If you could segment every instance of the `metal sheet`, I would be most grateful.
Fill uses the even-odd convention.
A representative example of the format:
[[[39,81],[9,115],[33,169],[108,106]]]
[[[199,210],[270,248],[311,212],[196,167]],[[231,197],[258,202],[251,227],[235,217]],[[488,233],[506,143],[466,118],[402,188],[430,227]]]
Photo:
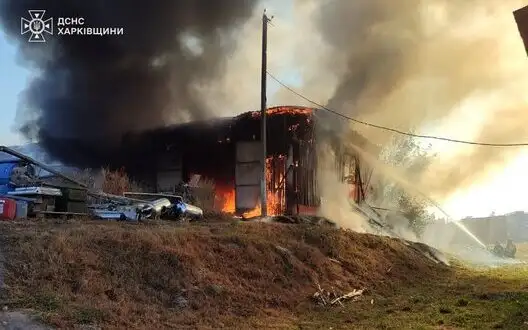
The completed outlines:
[[[259,141],[252,141],[248,142],[237,142],[236,147],[235,183],[235,209],[238,211],[243,211],[253,209],[260,202],[260,180],[262,176],[261,166],[262,166],[260,161],[262,157],[261,150],[261,145]]]
[[[237,163],[240,162],[251,162],[258,161],[262,158],[261,147],[261,143],[258,141],[252,141],[248,142],[237,142],[236,153],[236,159]]]
[[[18,187],[20,188],[15,188],[15,190],[14,191],[10,191],[6,194],[11,195],[32,195],[53,196],[62,196],[62,192],[60,189],[48,187]]]
[[[203,216],[203,210],[197,206],[185,203],[184,204],[186,209],[186,213],[192,216],[196,216],[201,217]]]
[[[260,202],[260,186],[256,185],[257,186],[240,186],[236,187],[235,204],[237,210],[249,210],[255,208]]]
[[[172,171],[158,171],[157,176],[157,183],[158,191],[168,192],[172,192],[175,188],[182,180],[182,170],[174,170]]]
[[[260,185],[260,181],[262,174],[261,166],[260,163],[240,163],[236,165],[235,172],[235,178],[237,186],[240,185]]]

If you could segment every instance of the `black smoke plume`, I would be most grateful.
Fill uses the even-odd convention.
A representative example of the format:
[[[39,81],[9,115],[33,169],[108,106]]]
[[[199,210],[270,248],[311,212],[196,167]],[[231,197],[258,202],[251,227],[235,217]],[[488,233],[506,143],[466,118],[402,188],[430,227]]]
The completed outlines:
[[[257,0],[165,0],[147,1],[133,0],[91,1],[69,0],[0,0],[0,24],[4,32],[19,45],[21,63],[33,70],[32,79],[21,97],[18,113],[22,132],[29,137],[36,138],[51,155],[66,163],[79,166],[96,166],[111,163],[112,148],[118,146],[125,133],[163,126],[169,117],[174,122],[211,116],[214,109],[208,109],[194,88],[222,74],[224,61],[237,44],[230,32],[249,18]],[[47,43],[28,43],[26,35],[21,35],[20,18],[28,16],[28,10],[46,9],[46,16],[55,18],[54,25],[55,35],[47,36]],[[81,17],[85,19],[84,27],[115,27],[124,29],[124,36],[57,35],[57,17]]]

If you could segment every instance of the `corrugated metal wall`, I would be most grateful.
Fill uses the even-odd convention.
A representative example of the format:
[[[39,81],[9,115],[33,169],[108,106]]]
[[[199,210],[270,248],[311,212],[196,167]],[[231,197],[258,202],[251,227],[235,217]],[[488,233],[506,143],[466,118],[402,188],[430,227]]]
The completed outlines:
[[[287,187],[285,175],[286,175],[286,157],[281,155],[280,157],[274,157],[267,160],[267,167],[268,171],[267,176],[267,191],[271,193],[268,194],[268,203],[270,206],[269,213],[276,214],[283,214],[286,210],[286,187]]]
[[[294,181],[297,188],[298,196],[297,204],[300,204],[310,206],[319,206],[319,200],[317,182],[317,158],[313,143],[306,141],[299,141],[298,152],[297,165],[295,168],[295,172]]]

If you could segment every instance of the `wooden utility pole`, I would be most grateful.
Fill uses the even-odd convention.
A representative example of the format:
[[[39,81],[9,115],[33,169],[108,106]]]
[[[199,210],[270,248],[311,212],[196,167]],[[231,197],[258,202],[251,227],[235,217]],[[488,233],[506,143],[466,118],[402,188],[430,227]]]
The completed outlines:
[[[266,110],[267,106],[267,101],[266,97],[267,91],[267,31],[269,20],[264,10],[262,21],[262,54],[261,77],[261,128],[262,158],[261,197],[261,216],[267,216],[267,200],[266,177],[267,142]]]

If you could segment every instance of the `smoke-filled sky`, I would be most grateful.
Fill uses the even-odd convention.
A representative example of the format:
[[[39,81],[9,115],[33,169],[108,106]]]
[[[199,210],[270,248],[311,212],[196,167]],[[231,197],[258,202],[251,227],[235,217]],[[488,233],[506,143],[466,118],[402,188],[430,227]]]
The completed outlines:
[[[229,55],[236,49],[237,39],[233,33],[252,15],[255,0],[206,1],[202,0],[186,1],[161,0],[148,4],[144,1],[6,1],[1,2],[0,12],[4,32],[20,41],[20,58],[26,65],[34,67],[41,72],[29,83],[20,111],[24,111],[26,121],[35,112],[39,117],[24,124],[24,130],[29,134],[37,133],[40,140],[49,149],[55,144],[47,138],[77,138],[85,142],[92,141],[95,148],[103,141],[117,143],[125,132],[161,126],[170,119],[181,121],[189,119],[202,119],[210,115],[204,97],[198,93],[198,88],[223,74],[222,68]],[[51,36],[46,44],[27,43],[27,35],[20,35],[20,17],[27,17],[27,9],[46,8],[48,17],[63,17],[83,17],[87,27],[121,27],[127,32],[122,36]],[[69,161],[67,153],[61,154],[60,150],[51,150],[59,157]]]
[[[294,71],[303,83],[297,89],[309,97],[336,110],[377,124],[456,138],[503,143],[528,141],[528,131],[524,127],[527,102],[528,61],[511,12],[527,4],[520,0],[408,0],[394,1],[372,0],[208,1],[157,1],[145,6],[139,1],[42,1],[0,0],[0,24],[8,38],[19,45],[18,61],[35,73],[22,95],[17,114],[17,124],[46,144],[46,137],[70,137],[93,141],[94,149],[102,144],[99,139],[116,140],[127,131],[159,126],[185,120],[235,114],[259,107],[260,17],[264,5],[275,17],[269,32],[269,71],[281,77]],[[518,155],[519,150],[479,147],[446,147],[444,143],[434,143],[440,155],[416,183],[440,200],[466,190],[499,172]],[[20,34],[20,17],[25,15],[27,9],[45,8],[51,16],[85,17],[86,26],[123,26],[126,35],[117,37],[51,36],[46,44],[28,44]],[[390,133],[354,126],[374,143],[385,144],[392,138]],[[283,89],[274,94],[273,103],[307,104]],[[50,150],[67,161],[76,161],[57,150]],[[458,205],[456,213],[462,215],[464,205]]]

